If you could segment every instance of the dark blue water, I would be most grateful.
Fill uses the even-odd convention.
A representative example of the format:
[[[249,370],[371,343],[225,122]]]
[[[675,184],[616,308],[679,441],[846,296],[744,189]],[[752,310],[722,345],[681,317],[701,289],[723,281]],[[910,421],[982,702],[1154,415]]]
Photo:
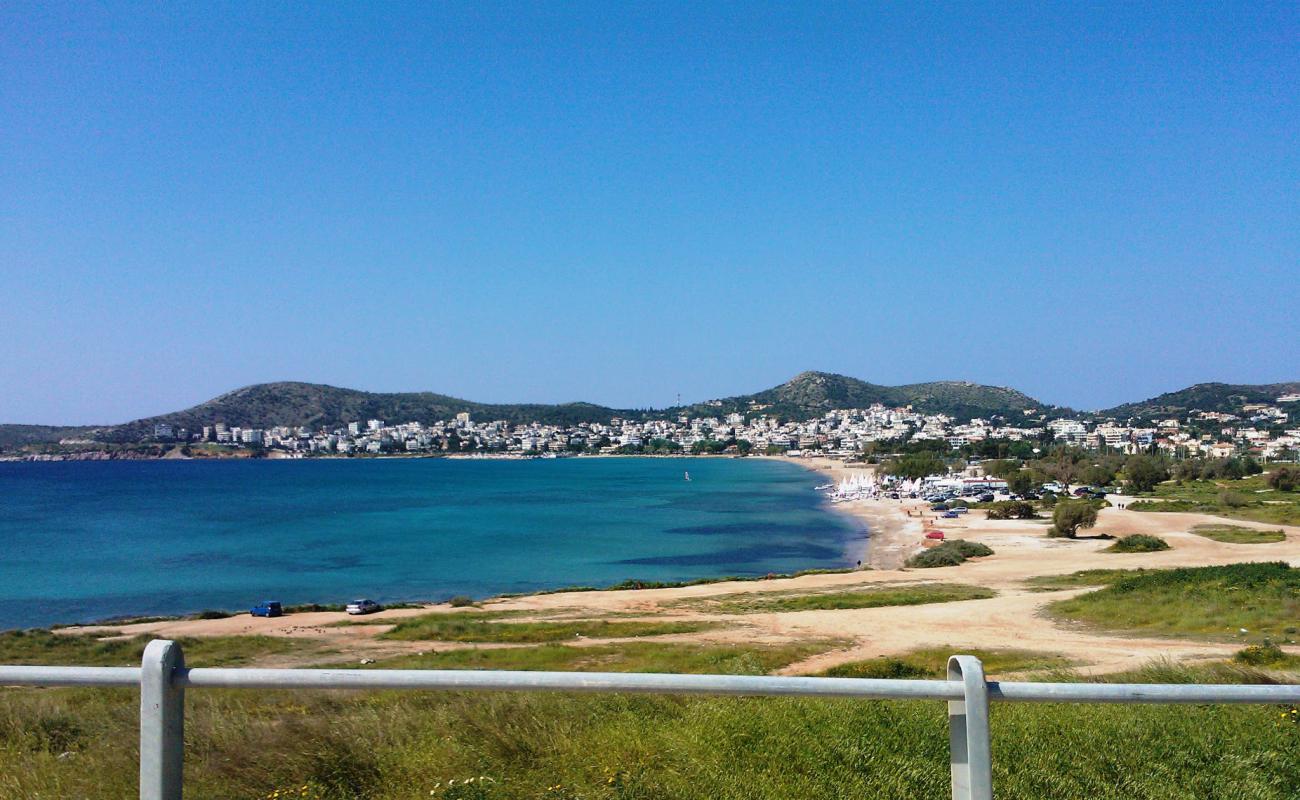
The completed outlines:
[[[209,608],[242,609],[266,597],[289,603],[340,602],[363,595],[382,601],[442,599],[461,593],[477,597],[574,585],[603,586],[627,579],[678,580],[727,575],[751,575],[847,565],[866,530],[825,507],[812,489],[818,476],[791,464],[766,460],[605,458],[519,461],[373,460],[0,463],[0,629],[132,615],[177,614]]]

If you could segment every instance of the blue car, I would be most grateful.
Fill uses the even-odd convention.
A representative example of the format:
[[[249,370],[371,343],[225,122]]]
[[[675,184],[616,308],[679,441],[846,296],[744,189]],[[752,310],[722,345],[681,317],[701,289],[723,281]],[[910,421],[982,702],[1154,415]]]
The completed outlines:
[[[283,609],[280,601],[271,601],[267,600],[250,609],[250,615],[257,617],[278,617],[283,615]]]
[[[942,515],[942,518],[951,519],[955,519],[959,517],[959,514],[955,511],[948,511]]]

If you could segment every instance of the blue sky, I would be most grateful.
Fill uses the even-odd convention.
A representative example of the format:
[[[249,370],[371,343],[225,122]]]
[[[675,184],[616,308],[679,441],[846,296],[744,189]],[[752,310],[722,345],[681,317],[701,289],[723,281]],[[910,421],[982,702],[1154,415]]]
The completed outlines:
[[[1046,401],[1093,409],[1207,380],[1258,382],[1300,379],[1300,13],[1294,4],[937,5],[887,4],[8,4],[0,12],[0,422],[106,423],[177,409],[246,383],[294,378],[379,391],[426,389],[483,401],[592,401],[618,406],[657,406],[767,388],[807,368],[891,384],[948,378],[1014,386]]]

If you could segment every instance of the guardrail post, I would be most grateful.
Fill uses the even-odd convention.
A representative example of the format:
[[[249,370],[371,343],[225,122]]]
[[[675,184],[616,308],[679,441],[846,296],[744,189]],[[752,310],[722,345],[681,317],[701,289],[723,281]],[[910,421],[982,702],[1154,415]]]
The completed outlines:
[[[140,729],[140,800],[178,800],[182,797],[184,689],[176,677],[185,668],[181,646],[168,640],[154,640],[146,646],[142,659]]]
[[[951,788],[953,800],[992,800],[992,784],[988,698],[988,688],[980,660],[972,656],[950,656],[947,668],[948,681],[961,681],[964,686],[964,700],[948,702],[950,737]]]

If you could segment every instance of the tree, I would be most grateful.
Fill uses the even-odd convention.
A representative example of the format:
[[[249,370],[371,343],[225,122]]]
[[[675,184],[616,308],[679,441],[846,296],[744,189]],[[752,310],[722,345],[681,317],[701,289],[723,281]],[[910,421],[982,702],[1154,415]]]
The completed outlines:
[[[937,474],[946,474],[947,470],[945,462],[931,452],[919,452],[904,455],[886,465],[887,474],[907,479],[918,479]]]
[[[1163,463],[1149,456],[1143,455],[1133,455],[1125,463],[1124,470],[1125,476],[1130,488],[1139,492],[1149,492],[1159,483],[1169,478],[1168,472]]]
[[[1084,468],[1081,473],[1081,478],[1084,483],[1094,486],[1106,486],[1114,480],[1115,475],[1114,471],[1103,465],[1096,464]]]
[[[1022,495],[1037,490],[1043,482],[1041,473],[1031,470],[1021,470],[1007,477],[1008,490],[1013,494]]]
[[[1300,484],[1300,469],[1283,466],[1276,468],[1270,472],[1267,481],[1270,487],[1279,491],[1290,492],[1295,491]]]
[[[993,477],[1002,478],[1007,478],[1019,470],[1019,465],[1015,461],[1002,459],[995,459],[983,463],[983,469],[986,474]]]
[[[1064,500],[1057,504],[1053,513],[1053,535],[1075,538],[1079,529],[1093,527],[1097,520],[1097,509],[1090,501],[1074,501]]]

